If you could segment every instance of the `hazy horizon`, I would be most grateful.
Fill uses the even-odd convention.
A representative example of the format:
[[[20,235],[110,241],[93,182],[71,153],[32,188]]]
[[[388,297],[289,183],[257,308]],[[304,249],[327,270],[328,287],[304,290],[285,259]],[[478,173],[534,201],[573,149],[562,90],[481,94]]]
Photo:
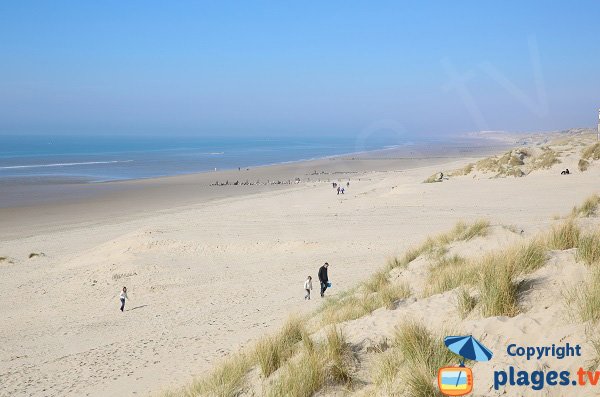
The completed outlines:
[[[431,135],[456,134],[483,130],[522,131],[556,130],[596,125],[600,85],[598,48],[600,3],[589,1],[572,4],[550,4],[543,2],[484,4],[477,2],[422,4],[416,2],[371,4],[367,3],[286,4],[266,2],[232,5],[185,1],[174,4],[134,1],[93,3],[25,1],[0,5],[3,23],[0,27],[0,55],[0,134],[179,135],[210,136],[300,136]]]

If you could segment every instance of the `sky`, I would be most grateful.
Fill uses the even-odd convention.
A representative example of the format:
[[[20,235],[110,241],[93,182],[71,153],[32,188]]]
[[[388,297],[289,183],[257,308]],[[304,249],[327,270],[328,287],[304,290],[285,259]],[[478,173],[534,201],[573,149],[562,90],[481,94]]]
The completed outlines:
[[[452,134],[484,130],[527,131],[555,130],[596,125],[600,98],[600,2],[496,1],[425,2],[417,1],[262,1],[240,2],[214,1],[44,1],[21,0],[0,2],[0,134],[123,134],[264,135],[365,135],[384,128],[405,134]]]

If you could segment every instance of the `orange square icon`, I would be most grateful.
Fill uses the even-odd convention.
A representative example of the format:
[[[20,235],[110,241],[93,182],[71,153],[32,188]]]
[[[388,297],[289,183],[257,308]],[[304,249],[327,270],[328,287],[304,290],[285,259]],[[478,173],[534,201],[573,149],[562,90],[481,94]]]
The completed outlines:
[[[447,396],[462,396],[471,393],[473,389],[473,376],[471,368],[463,367],[444,367],[439,369],[438,374],[438,386],[441,393]]]

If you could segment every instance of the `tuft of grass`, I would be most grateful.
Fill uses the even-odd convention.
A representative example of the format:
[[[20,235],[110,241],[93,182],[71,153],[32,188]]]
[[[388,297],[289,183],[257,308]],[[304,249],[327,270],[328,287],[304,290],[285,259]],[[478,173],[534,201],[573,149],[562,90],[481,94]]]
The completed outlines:
[[[600,143],[595,143],[591,145],[584,148],[582,152],[582,158],[586,160],[596,160],[600,159]]]
[[[461,286],[475,284],[478,278],[478,270],[476,265],[472,262],[468,262],[462,257],[456,255],[450,258],[444,257],[440,258],[430,271],[428,277],[428,281],[424,296],[428,296],[449,291]]]
[[[542,239],[534,239],[528,243],[518,247],[509,252],[508,259],[512,261],[512,265],[517,274],[526,274],[531,273],[542,267],[546,263],[547,259],[546,245]]]
[[[442,182],[443,180],[443,174],[439,172],[430,176],[422,182],[425,183],[431,183]]]
[[[600,270],[595,269],[586,283],[582,286],[565,292],[566,301],[568,306],[572,308],[579,319],[584,322],[589,321],[596,323],[600,318]]]
[[[404,359],[399,349],[393,348],[382,353],[378,354],[375,360],[373,368],[373,378],[375,385],[387,395],[400,395],[401,390],[398,378],[403,369]]]
[[[547,239],[548,248],[556,250],[565,250],[573,248],[577,246],[581,231],[573,219],[570,219],[560,225],[553,227]]]
[[[476,237],[483,237],[487,235],[489,230],[490,223],[486,220],[477,220],[472,224],[465,229],[462,233],[457,236],[456,240],[468,241]]]
[[[30,259],[31,259],[35,257],[41,257],[46,255],[42,252],[38,253],[33,252],[28,255],[29,260]]]
[[[165,394],[164,397],[184,397],[203,396],[226,397],[233,397],[241,395],[244,391],[246,381],[246,377],[252,366],[252,361],[246,354],[238,354],[229,358],[216,367],[206,378],[194,381],[190,386],[178,392],[170,392]]]
[[[461,288],[458,292],[457,297],[457,309],[462,319],[466,318],[473,310],[477,304],[477,300],[475,297],[471,296],[469,292],[465,288]]]
[[[542,153],[534,159],[531,166],[532,170],[543,169],[547,169],[561,162],[558,157],[558,153],[555,151],[547,147],[542,147]]]
[[[389,284],[388,272],[384,270],[381,270],[372,275],[363,285],[367,292],[376,292],[382,289]]]
[[[352,365],[352,359],[353,355],[349,345],[346,340],[341,330],[334,326],[327,332],[326,341],[324,348],[326,355],[328,367],[328,377],[337,384],[350,384],[353,378]]]
[[[462,168],[455,170],[450,173],[450,176],[463,176],[467,175],[471,173],[475,167],[475,163],[470,163],[468,164]]]
[[[266,394],[269,397],[289,396],[290,397],[309,397],[321,389],[324,385],[326,381],[326,372],[325,363],[318,351],[305,351],[295,360],[288,363],[285,367],[280,377],[274,383]]]
[[[577,252],[576,257],[578,261],[583,261],[587,266],[596,265],[600,263],[600,235],[597,231],[596,233],[587,234],[580,236],[577,246]]]
[[[336,324],[347,321],[355,320],[371,313],[378,308],[385,307],[389,309],[393,309],[395,304],[398,300],[407,298],[411,293],[409,286],[405,283],[392,283],[386,280],[385,284],[378,284],[374,281],[371,286],[379,289],[370,291],[367,290],[349,295],[335,302],[335,304],[327,304],[321,312],[321,321],[323,325]]]
[[[411,397],[443,397],[443,395],[437,388],[427,367],[423,365],[415,365],[405,376],[406,388],[409,392]]]
[[[356,319],[369,314],[378,307],[378,303],[375,294],[369,293],[356,293],[346,297],[346,298],[339,300],[336,305],[329,305],[321,311],[321,321],[323,325],[335,324]]]
[[[428,330],[423,324],[415,322],[406,322],[396,329],[394,340],[394,347],[400,351],[405,362],[403,366],[404,370],[404,376],[407,395],[418,397],[421,396],[436,396],[440,395],[433,383],[434,377],[436,376],[438,369],[458,361],[458,357],[453,353],[443,344],[443,334],[435,334]]]
[[[590,163],[586,160],[584,159],[580,159],[578,162],[578,167],[579,171],[583,172],[587,170],[588,170]]]
[[[511,168],[507,169],[503,174],[496,175],[499,176],[505,176],[522,177],[526,175],[520,168],[516,167],[515,168]]]
[[[411,294],[411,290],[407,283],[389,283],[381,289],[378,293],[379,305],[388,309],[395,309],[395,303],[399,300],[408,298]]]
[[[287,359],[293,355],[295,346],[297,343],[302,341],[306,331],[303,321],[298,317],[291,317],[284,325],[280,332],[273,336],[268,336],[258,341],[255,350],[255,357],[263,376],[268,377],[282,365]]]
[[[594,194],[586,199],[580,207],[574,207],[572,213],[573,216],[587,217],[591,217],[596,215],[598,208],[600,204],[600,196]]]
[[[404,255],[400,258],[395,257],[388,261],[387,267],[388,271],[396,268],[400,268],[403,269],[407,268],[409,264],[420,256],[423,252],[422,247],[414,247],[407,250]]]
[[[600,365],[600,338],[597,336],[590,340],[594,353],[594,357],[593,358],[588,364],[588,370],[592,371],[597,370]]]
[[[518,286],[515,280],[517,274],[517,270],[510,258],[504,255],[490,255],[485,258],[481,270],[479,285],[480,296],[479,299],[481,313],[484,317],[501,316],[514,316],[519,313],[518,302]]]
[[[0,262],[2,262],[8,260],[8,258],[3,256],[0,256]]]
[[[353,356],[352,351],[343,334],[338,328],[332,327],[327,333],[325,343],[318,345],[313,342],[304,345],[309,347],[304,349],[295,357],[287,362],[283,368],[281,374],[267,391],[266,395],[272,397],[286,396],[295,397],[309,397],[323,388],[325,384],[341,384],[350,385],[353,379]]]

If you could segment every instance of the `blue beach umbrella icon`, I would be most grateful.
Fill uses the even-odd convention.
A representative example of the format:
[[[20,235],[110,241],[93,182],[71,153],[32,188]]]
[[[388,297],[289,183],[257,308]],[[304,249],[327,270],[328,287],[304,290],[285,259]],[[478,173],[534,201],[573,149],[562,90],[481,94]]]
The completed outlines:
[[[445,337],[444,342],[448,349],[466,359],[476,361],[488,361],[493,357],[493,353],[476,339],[470,335],[468,336],[451,336]]]

